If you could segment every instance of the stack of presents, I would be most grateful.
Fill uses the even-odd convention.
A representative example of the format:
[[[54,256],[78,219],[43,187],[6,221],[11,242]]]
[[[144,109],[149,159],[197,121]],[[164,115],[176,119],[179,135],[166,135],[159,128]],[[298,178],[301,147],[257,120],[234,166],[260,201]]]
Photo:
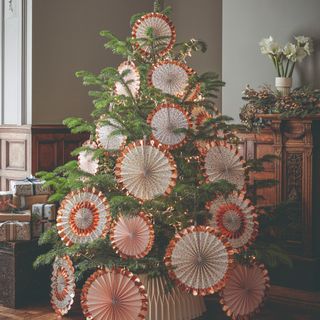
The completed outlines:
[[[52,227],[56,219],[56,205],[47,203],[50,195],[50,188],[44,185],[44,182],[31,177],[20,181],[11,181],[10,186],[11,191],[7,192],[0,192],[0,242],[7,241],[29,241],[39,237],[43,232]]]

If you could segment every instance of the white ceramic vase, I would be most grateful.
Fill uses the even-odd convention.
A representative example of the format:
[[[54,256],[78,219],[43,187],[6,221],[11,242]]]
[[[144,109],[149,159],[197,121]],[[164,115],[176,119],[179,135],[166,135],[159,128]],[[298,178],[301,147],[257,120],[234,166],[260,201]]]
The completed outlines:
[[[275,86],[278,91],[279,91],[282,96],[286,96],[289,95],[292,85],[292,78],[290,77],[276,77],[275,80]]]

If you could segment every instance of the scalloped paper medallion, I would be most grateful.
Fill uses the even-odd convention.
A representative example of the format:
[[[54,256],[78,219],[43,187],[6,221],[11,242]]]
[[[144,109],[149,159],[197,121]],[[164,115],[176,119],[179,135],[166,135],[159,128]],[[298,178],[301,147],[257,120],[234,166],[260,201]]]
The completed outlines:
[[[102,193],[94,189],[88,189],[84,189],[69,193],[62,202],[57,217],[57,226],[58,234],[68,247],[75,243],[79,244],[82,243],[86,243],[101,238],[105,237],[110,228],[111,218],[108,201],[107,200]]]
[[[122,188],[127,190],[128,193],[140,200],[144,201],[153,199],[158,196],[170,194],[176,183],[177,177],[177,172],[176,165],[172,156],[165,148],[154,141],[146,141],[140,140],[130,144],[122,151],[121,155],[117,160],[115,171],[116,177],[118,182]]]
[[[97,173],[99,166],[99,160],[93,158],[93,151],[98,148],[97,147],[96,143],[89,140],[88,140],[81,146],[90,148],[90,150],[85,150],[80,152],[78,158],[78,163],[79,169],[83,171],[84,172],[94,175]]]
[[[74,301],[76,284],[75,283],[74,269],[73,264],[71,260],[67,255],[63,257],[56,257],[56,258],[53,264],[53,268],[51,280],[51,304],[56,314],[60,316],[66,315],[69,311]]]
[[[212,215],[212,217],[209,221],[209,225],[219,230],[222,234],[228,238],[228,240],[234,249],[240,250],[242,249],[246,250],[254,241],[258,233],[258,226],[257,215],[255,212],[255,207],[251,205],[251,201],[245,198],[245,193],[241,192],[241,193],[234,192],[226,197],[220,196],[216,197],[213,201],[207,203],[206,207]]]
[[[176,130],[181,129],[189,129],[191,126],[191,122],[189,117],[185,109],[180,106],[176,104],[160,104],[150,113],[147,120],[148,124],[152,127],[152,139],[162,144],[170,149],[174,149],[178,148],[183,145],[186,141],[186,132],[176,132]]]
[[[110,270],[106,269],[98,270],[88,278],[82,290],[81,303],[84,315],[87,319],[102,320],[144,320],[148,310],[148,298],[144,287],[138,277],[127,270],[118,268]]]
[[[160,56],[164,56],[172,49],[174,44],[176,40],[176,32],[174,27],[172,23],[167,16],[160,13],[153,12],[145,15],[136,21],[132,29],[132,37],[137,40],[136,47],[140,50],[141,54],[148,57],[152,54],[152,50],[153,52]],[[154,37],[158,39],[154,43],[153,49],[144,39],[148,38],[148,33],[151,27],[152,28]]]
[[[210,227],[200,226],[193,226],[179,232],[170,242],[165,255],[165,263],[168,269],[169,275],[182,290],[192,293],[194,295],[199,295],[203,296],[215,293],[223,287],[230,272],[233,261],[233,250],[225,237],[220,235],[216,230]]]
[[[123,79],[126,84],[120,83],[122,82],[117,82],[115,85],[115,94],[119,95],[130,96],[136,97],[138,95],[140,87],[140,75],[138,70],[134,63],[131,61],[125,61],[119,65],[118,70],[119,74],[123,74],[123,72],[129,72],[123,76]]]

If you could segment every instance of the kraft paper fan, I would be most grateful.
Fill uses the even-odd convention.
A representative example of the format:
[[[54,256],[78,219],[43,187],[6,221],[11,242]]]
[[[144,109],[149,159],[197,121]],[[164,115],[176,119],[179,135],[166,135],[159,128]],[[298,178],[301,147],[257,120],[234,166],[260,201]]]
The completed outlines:
[[[189,129],[191,126],[191,122],[187,113],[184,108],[176,104],[161,104],[149,115],[147,120],[152,128],[152,138],[158,142],[164,145],[170,149],[175,149],[183,145],[186,141],[186,132],[176,132],[177,129]]]
[[[187,89],[189,84],[189,80],[190,76],[194,74],[193,69],[182,63],[178,61],[173,61],[165,60],[153,65],[149,72],[148,77],[148,82],[150,86],[153,86],[158,89],[165,93],[179,97],[183,97],[185,94],[187,95],[186,100],[194,100],[197,96],[199,92],[200,87],[198,86],[194,89],[187,93]]]
[[[223,235],[227,237],[233,248],[238,250],[242,249],[246,250],[254,241],[258,233],[258,225],[257,216],[255,212],[255,208],[248,199],[245,199],[245,194],[241,192],[241,193],[234,192],[227,197],[219,196],[212,201],[207,203],[206,207],[212,215],[212,217],[209,221],[209,225],[219,230]]]
[[[124,269],[113,269],[111,270],[106,269],[102,270],[99,270],[92,274],[86,282],[82,290],[81,303],[84,315],[87,319],[102,320],[138,320],[145,319],[148,308],[148,301],[145,289],[137,276]]]
[[[108,119],[109,124],[99,125],[97,126],[96,131],[97,140],[99,147],[108,151],[111,151],[118,150],[125,144],[126,140],[126,136],[125,136],[120,133],[118,133],[114,132],[122,128],[121,127],[120,125],[116,120],[112,119]]]
[[[223,305],[223,309],[227,314],[230,317],[235,320],[244,320],[251,319],[255,314],[259,312],[265,299],[270,286],[268,272],[263,265],[259,265],[255,263],[251,265],[245,265],[237,264],[231,273],[225,287],[221,292],[221,299],[220,303]]]
[[[141,141],[134,142],[125,147],[121,155],[117,160],[115,171],[116,177],[118,182],[122,188],[127,190],[129,194],[143,201],[153,199],[158,196],[162,195],[166,195],[170,193],[175,185],[177,177],[177,172],[174,160],[170,153],[163,147],[159,145],[154,141]]]
[[[110,228],[111,216],[108,202],[102,193],[94,189],[88,189],[84,189],[69,193],[62,202],[58,212],[57,223],[57,227],[59,235],[66,245],[70,246],[75,243],[86,243],[96,239],[105,237]]]
[[[123,80],[126,84],[126,85],[121,82],[117,82],[115,85],[115,93],[118,95],[132,96],[135,97],[138,95],[140,87],[140,75],[138,70],[135,65],[132,61],[125,61],[119,65],[118,70],[118,71],[120,75],[124,73],[124,72],[127,73],[123,75]]]
[[[246,171],[244,162],[239,154],[237,149],[235,146],[231,145],[224,141],[216,142],[211,142],[207,144],[205,148],[200,151],[203,153],[204,173],[206,177],[208,182],[215,182],[223,179],[235,185],[239,191],[240,190],[244,189],[246,180]]]
[[[162,14],[153,12],[145,15],[138,19],[134,25],[132,31],[132,37],[137,40],[136,46],[144,56],[150,56],[153,50],[154,50],[157,55],[162,56],[167,54],[172,48],[176,40],[176,32],[174,27],[172,23],[167,16]],[[148,33],[151,27],[152,29],[154,38],[156,38],[153,49],[148,42],[147,44],[145,40],[148,37]]]
[[[78,163],[79,169],[83,171],[84,172],[94,175],[97,173],[99,166],[99,160],[93,158],[93,152],[97,147],[96,143],[93,142],[89,140],[88,140],[82,145],[91,149],[89,150],[85,150],[80,152],[78,158]]]
[[[115,223],[110,233],[110,239],[114,249],[122,258],[133,258],[137,259],[145,257],[149,253],[152,248],[154,241],[154,229],[153,224],[149,216],[145,212],[141,212],[136,216],[120,216],[118,220]]]
[[[200,226],[193,226],[183,230],[172,239],[166,251],[165,258],[165,263],[168,269],[169,275],[182,289],[193,294],[202,296],[214,293],[218,291],[224,286],[232,265],[233,259],[233,251],[230,244],[227,242],[226,238],[222,236],[214,229],[210,227]]]
[[[53,266],[51,281],[51,304],[55,312],[60,316],[67,314],[71,307],[74,301],[76,284],[75,283],[74,270],[73,265],[71,259],[67,256],[62,257],[56,257]]]

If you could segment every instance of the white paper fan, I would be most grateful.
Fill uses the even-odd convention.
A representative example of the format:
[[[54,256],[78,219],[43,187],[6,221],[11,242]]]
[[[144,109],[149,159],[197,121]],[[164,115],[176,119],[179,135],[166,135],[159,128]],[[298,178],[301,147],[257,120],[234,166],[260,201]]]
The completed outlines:
[[[144,141],[140,140],[129,145],[123,150],[122,154],[117,160],[115,172],[118,183],[132,195],[137,198],[143,201],[153,199],[158,196],[169,194],[175,185],[177,177],[176,165],[170,153],[154,141]]]
[[[174,149],[179,147],[186,142],[186,133],[182,132],[176,132],[177,129],[186,129],[190,128],[191,124],[189,117],[186,111],[180,106],[176,104],[160,104],[148,117],[148,122],[152,128],[152,138],[158,142],[164,145],[170,149]]]
[[[134,25],[132,31],[132,37],[137,39],[136,46],[144,56],[149,56],[152,50],[157,54],[161,56],[167,54],[172,48],[176,40],[176,34],[175,29],[172,23],[167,16],[162,14],[153,12],[145,15],[138,19]],[[148,37],[148,33],[151,27],[152,28],[154,37],[158,39],[154,42],[154,46],[153,48],[143,40]]]
[[[96,143],[93,142],[89,140],[88,140],[82,145],[91,149],[89,150],[85,150],[80,152],[78,158],[78,163],[79,169],[83,171],[84,172],[94,175],[97,173],[99,166],[99,161],[100,160],[92,158],[94,157],[93,152],[97,147]]]
[[[129,72],[129,73],[123,76],[123,79],[126,84],[125,86],[122,82],[117,82],[115,85],[115,93],[118,95],[122,95],[129,96],[132,94],[133,98],[137,96],[140,88],[140,75],[138,70],[135,65],[132,61],[125,61],[119,65],[118,70],[118,71],[120,75],[124,72]]]
[[[109,205],[106,199],[101,192],[97,191],[94,189],[84,189],[69,193],[62,202],[58,212],[57,223],[58,234],[68,247],[75,243],[86,243],[99,238],[104,238],[109,230],[111,221],[111,217],[109,209]]]

